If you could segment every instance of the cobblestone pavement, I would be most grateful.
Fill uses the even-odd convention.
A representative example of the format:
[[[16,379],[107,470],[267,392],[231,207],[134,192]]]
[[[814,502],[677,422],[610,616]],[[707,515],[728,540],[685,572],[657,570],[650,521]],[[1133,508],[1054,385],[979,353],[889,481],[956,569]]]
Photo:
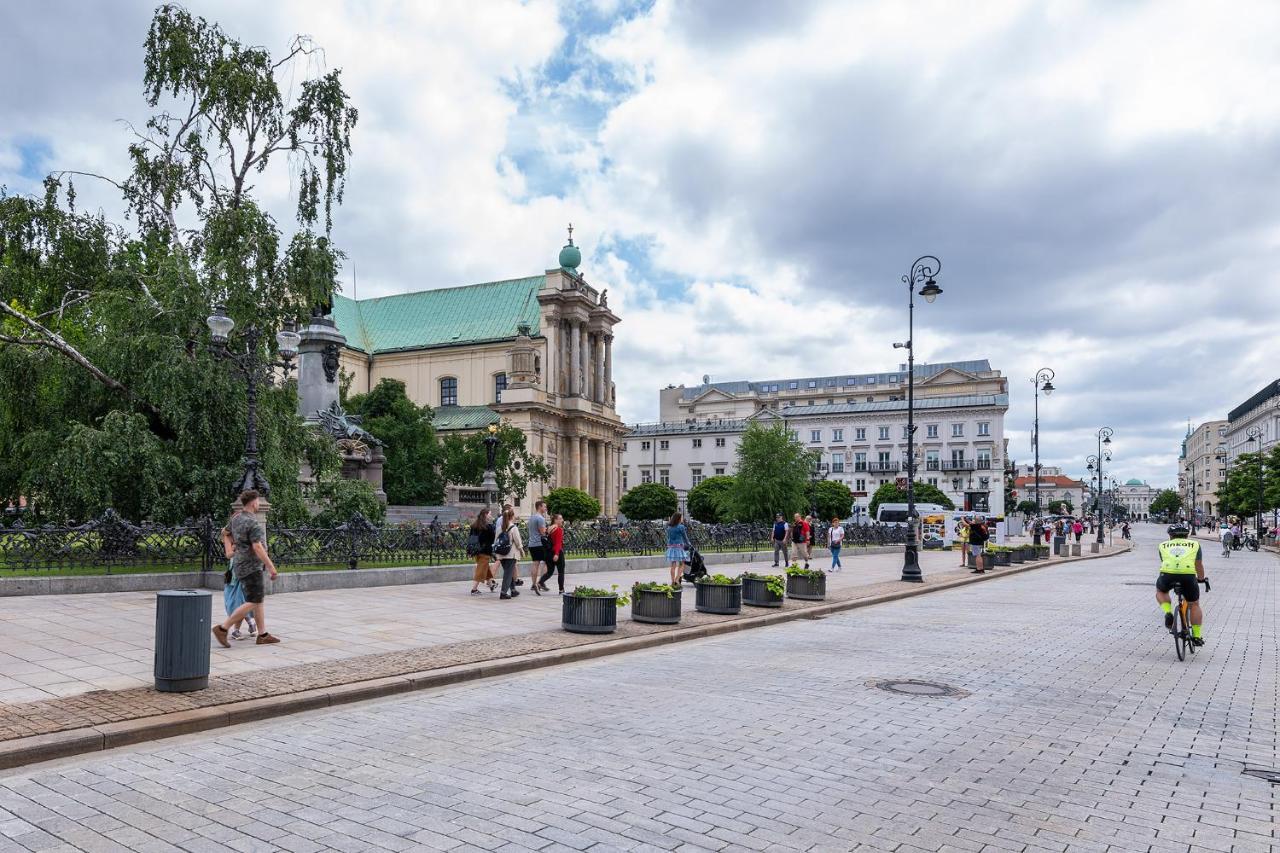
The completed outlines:
[[[1178,663],[1153,601],[1154,547],[1141,532],[1133,555],[1078,563],[834,616],[194,736],[31,768],[0,777],[0,842],[15,850],[498,850],[509,851],[630,850],[971,850],[1266,851],[1280,849],[1275,822],[1279,789],[1242,773],[1246,766],[1277,766],[1277,558],[1263,553],[1210,566],[1207,647],[1190,662]],[[922,679],[956,686],[969,694],[945,698],[899,695],[871,687],[875,679]]]
[[[258,647],[247,641],[234,643],[232,649],[213,648],[212,673],[218,675],[259,672],[268,668],[330,663],[352,657],[537,632],[558,625],[558,598],[524,594],[516,601],[500,603],[496,593],[470,597],[470,581],[287,594],[268,598],[268,628],[285,641],[278,645]],[[155,592],[0,598],[0,705],[29,702],[96,691],[146,687],[152,684],[155,610]],[[896,578],[900,572],[900,554],[846,555],[847,570],[831,578],[833,590]],[[636,580],[657,580],[669,576],[665,569],[568,575],[566,584],[627,588]],[[927,573],[949,568],[955,557],[930,552],[921,563]],[[767,570],[769,562],[724,566],[720,571]],[[225,614],[220,592],[214,592],[213,613],[218,620]],[[530,563],[522,563],[522,573],[527,575]]]

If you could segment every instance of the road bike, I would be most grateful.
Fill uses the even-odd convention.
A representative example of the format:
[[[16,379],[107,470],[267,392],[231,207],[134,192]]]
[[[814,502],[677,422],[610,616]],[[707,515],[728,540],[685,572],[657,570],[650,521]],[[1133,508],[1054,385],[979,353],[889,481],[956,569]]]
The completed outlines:
[[[1176,603],[1174,608],[1175,620],[1174,625],[1170,630],[1175,642],[1175,650],[1179,661],[1184,661],[1187,654],[1194,655],[1196,646],[1192,641],[1192,636],[1190,616],[1190,603],[1184,599],[1180,588],[1175,587]],[[1206,578],[1197,582],[1204,585],[1206,592],[1210,589],[1209,580]]]

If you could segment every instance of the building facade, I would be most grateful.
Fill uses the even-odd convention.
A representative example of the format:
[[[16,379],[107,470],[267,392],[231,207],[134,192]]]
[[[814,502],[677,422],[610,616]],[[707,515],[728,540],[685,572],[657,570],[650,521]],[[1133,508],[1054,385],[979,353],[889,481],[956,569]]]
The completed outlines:
[[[827,478],[845,483],[855,495],[855,515],[865,513],[875,489],[887,482],[906,481],[907,409],[905,394],[860,395],[861,400],[826,403],[827,397],[781,402],[759,396],[776,393],[762,388],[826,380],[781,380],[776,383],[723,383],[692,389],[668,388],[660,392],[663,410],[680,414],[680,419],[634,426],[625,440],[622,464],[624,489],[641,482],[664,482],[682,496],[704,478],[735,473],[741,435],[751,421],[782,422],[801,443],[819,455]],[[917,367],[917,398],[915,403],[917,480],[939,487],[957,507],[1004,514],[1004,446],[1003,420],[1009,404],[1003,378],[984,361]],[[822,387],[868,387],[867,377],[887,385],[892,374],[862,374],[835,378],[840,383]],[[980,366],[979,375],[962,368]],[[999,393],[975,393],[1000,387]],[[868,402],[866,396],[883,397]],[[744,417],[728,416],[747,411]]]
[[[1117,503],[1125,508],[1130,519],[1144,521],[1150,517],[1150,504],[1162,490],[1137,479],[1131,479],[1115,489],[1115,499]]]
[[[1228,457],[1232,463],[1242,454],[1256,453],[1259,449],[1266,453],[1280,441],[1280,379],[1269,383],[1247,400],[1234,408],[1228,413],[1227,426],[1224,437]],[[1250,441],[1249,431],[1258,432],[1258,439]]]
[[[1194,506],[1197,517],[1203,520],[1218,515],[1218,493],[1224,481],[1229,461],[1229,454],[1226,442],[1230,424],[1224,420],[1216,420],[1203,423],[1193,428],[1189,427],[1182,443],[1179,458],[1178,487],[1184,508]]]
[[[1089,501],[1089,489],[1085,483],[1062,474],[1059,468],[1041,465],[1039,481],[1040,505],[1042,512],[1048,513],[1053,504],[1064,501],[1069,503],[1072,514],[1082,515],[1087,512]],[[1019,501],[1025,499],[1035,501],[1036,481],[1033,466],[1021,466],[1020,475],[1015,478],[1014,487]],[[1033,472],[1029,475],[1023,472],[1029,468]]]
[[[612,365],[613,329],[620,320],[608,307],[607,290],[596,290],[578,270],[582,255],[571,239],[559,254],[559,266],[536,276],[360,300],[334,297],[333,318],[347,342],[336,356],[350,395],[367,392],[385,378],[403,381],[410,399],[435,409],[435,426],[439,432],[473,433],[503,419],[524,431],[530,451],[543,457],[553,472],[551,481],[531,483],[526,495],[505,496],[526,507],[553,487],[572,486],[588,492],[601,502],[604,514],[614,515],[621,490],[618,467],[626,430],[616,412]]]

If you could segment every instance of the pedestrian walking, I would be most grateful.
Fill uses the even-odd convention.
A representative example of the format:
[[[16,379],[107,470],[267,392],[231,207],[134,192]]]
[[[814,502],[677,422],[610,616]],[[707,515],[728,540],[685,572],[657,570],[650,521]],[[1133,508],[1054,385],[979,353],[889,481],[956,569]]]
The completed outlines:
[[[774,525],[772,534],[773,554],[774,562],[772,567],[779,567],[779,553],[784,565],[789,565],[789,555],[788,544],[790,536],[790,529],[782,513],[778,513]]]
[[[534,512],[530,517],[528,524],[529,535],[528,544],[529,552],[532,565],[530,573],[532,590],[540,596],[543,591],[550,591],[541,581],[546,564],[545,544],[545,533],[548,523],[545,515],[546,511],[545,501],[539,500],[535,503]]]
[[[258,491],[250,489],[240,493],[241,511],[233,517],[230,523],[230,533],[234,545],[233,576],[239,579],[246,600],[220,624],[213,627],[213,634],[222,646],[229,647],[229,629],[241,619],[253,613],[259,632],[255,644],[274,644],[281,641],[268,632],[265,617],[265,582],[263,576],[265,568],[274,582],[278,573],[267,551],[265,529],[256,516],[260,501]]]
[[[845,532],[843,526],[840,522],[839,518],[833,518],[828,533],[828,543],[831,556],[831,565],[830,572],[834,572],[839,571],[842,567],[840,556]]]
[[[228,568],[224,574],[224,609],[227,616],[231,616],[245,602],[244,591],[239,579],[234,573],[234,542],[231,536],[229,524],[222,529],[221,534],[225,556],[230,562]],[[254,637],[258,633],[254,618],[251,614],[238,621],[232,627],[228,637],[233,640],[241,640],[245,638],[240,629],[244,622],[248,622],[248,637]]]
[[[545,585],[546,581],[554,572],[557,576],[558,590],[560,594],[564,594],[565,584],[564,521],[562,515],[555,514],[544,536],[544,548],[547,560],[547,567],[546,572],[542,577],[539,585],[545,590],[549,591]]]
[[[519,592],[516,588],[515,577],[516,567],[519,561],[524,555],[524,547],[519,527],[516,523],[514,507],[506,505],[498,525],[495,529],[494,554],[499,560],[503,571],[500,599],[507,600],[518,597]]]
[[[975,519],[969,526],[969,548],[975,559],[976,567],[972,573],[980,574],[985,573],[984,556],[985,548],[989,535],[985,525],[982,519]]]
[[[955,532],[957,540],[960,546],[960,567],[963,568],[967,566],[967,556],[969,552],[969,541],[970,529],[968,521],[964,518],[958,518],[956,522]]]
[[[666,532],[667,549],[666,558],[670,564],[671,586],[678,587],[682,585],[683,567],[686,551],[692,547],[688,535],[687,529],[683,522],[682,513],[677,512],[669,519]]]
[[[797,563],[803,558],[804,568],[809,569],[810,552],[809,547],[811,532],[811,526],[798,511],[794,516],[791,534],[793,543],[796,549]]]
[[[1076,543],[1080,543],[1084,528],[1082,522],[1077,517],[1072,524],[1072,531],[1074,535]]]
[[[492,551],[495,537],[494,528],[488,508],[482,508],[471,525],[467,545],[467,552],[476,560],[471,595],[482,595],[479,588],[482,583],[487,585],[490,592],[494,591],[497,585],[492,565],[493,557]]]

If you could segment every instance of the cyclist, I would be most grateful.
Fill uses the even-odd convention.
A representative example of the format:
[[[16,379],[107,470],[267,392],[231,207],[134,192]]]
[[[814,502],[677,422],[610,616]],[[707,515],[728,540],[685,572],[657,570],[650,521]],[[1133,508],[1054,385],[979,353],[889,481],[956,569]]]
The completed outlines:
[[[1164,623],[1167,629],[1173,629],[1174,619],[1169,592],[1176,587],[1189,604],[1192,637],[1191,642],[1198,646],[1204,646],[1202,634],[1202,610],[1199,604],[1199,583],[1206,580],[1200,544],[1189,538],[1190,530],[1186,522],[1176,522],[1168,527],[1169,539],[1158,546],[1161,562],[1159,575],[1156,584],[1156,598],[1164,614]]]

